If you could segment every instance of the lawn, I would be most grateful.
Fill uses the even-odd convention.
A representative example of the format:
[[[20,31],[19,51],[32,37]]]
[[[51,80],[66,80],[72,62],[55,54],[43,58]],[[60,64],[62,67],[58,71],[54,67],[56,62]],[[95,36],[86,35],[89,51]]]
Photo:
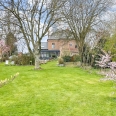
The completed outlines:
[[[54,61],[46,64],[42,65],[42,70],[33,70],[33,66],[4,66],[4,64],[0,64],[0,79],[10,78],[9,77],[17,72],[19,72],[19,76],[16,78],[10,83],[0,88],[0,116],[116,116],[116,90],[115,83],[111,81],[100,81],[101,76],[95,73],[95,71],[92,73],[89,71],[84,70],[80,68],[67,66],[69,67],[59,67],[56,65],[56,61]]]

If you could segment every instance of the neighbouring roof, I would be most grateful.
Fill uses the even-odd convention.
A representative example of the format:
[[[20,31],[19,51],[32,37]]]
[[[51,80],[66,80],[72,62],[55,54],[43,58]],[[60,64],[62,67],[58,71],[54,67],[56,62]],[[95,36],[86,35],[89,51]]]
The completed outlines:
[[[48,47],[47,42],[41,42],[41,49],[48,49]]]

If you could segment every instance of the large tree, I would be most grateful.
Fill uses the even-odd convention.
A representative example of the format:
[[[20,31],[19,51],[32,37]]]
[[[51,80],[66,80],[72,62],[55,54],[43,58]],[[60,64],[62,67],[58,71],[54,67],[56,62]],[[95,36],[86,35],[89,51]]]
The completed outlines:
[[[21,32],[21,37],[22,35],[24,40],[25,40],[29,53],[35,57],[35,69],[39,69],[40,67],[40,62],[39,60],[41,48],[41,41],[46,34],[47,34],[49,30],[59,19],[58,15],[57,14],[58,9],[61,8],[64,2],[63,1],[55,0],[2,0],[0,1],[1,9],[2,10],[9,11],[14,16],[17,21],[17,24],[16,24],[19,28]],[[15,22],[11,22],[14,23],[15,25]]]
[[[112,60],[116,61],[116,34],[113,35],[107,39],[107,40],[104,46],[104,50],[106,50],[106,51],[111,53],[112,55]]]
[[[6,45],[10,47],[10,49],[11,55],[15,54],[17,51],[17,47],[15,43],[17,42],[17,40],[13,33],[11,32],[9,32],[6,36],[6,40],[5,38],[6,42]]]
[[[67,0],[67,4],[66,2],[65,5],[62,11],[61,12],[64,17],[65,24],[66,23],[67,23],[70,29],[71,34],[72,32],[73,37],[76,41],[79,51],[79,55],[81,56],[82,63],[85,55],[84,54],[84,53],[86,50],[87,46],[86,41],[87,43],[87,39],[88,33],[89,33],[96,29],[98,24],[101,23],[101,20],[100,20],[103,14],[111,4],[111,0]]]

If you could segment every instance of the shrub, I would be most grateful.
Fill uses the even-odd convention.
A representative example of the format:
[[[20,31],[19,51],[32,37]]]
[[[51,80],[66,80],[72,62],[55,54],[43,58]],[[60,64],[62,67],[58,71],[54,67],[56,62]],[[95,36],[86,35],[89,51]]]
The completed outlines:
[[[14,64],[21,65],[25,65],[34,64],[34,57],[30,56],[26,54],[24,54],[20,56],[13,56],[10,60],[10,61],[14,61],[16,63]]]
[[[64,56],[63,58],[65,62],[71,62],[71,56]]]
[[[31,60],[33,65],[34,63],[34,58],[28,55],[25,54],[21,56],[20,59],[21,60],[20,63],[22,65],[26,65],[30,64],[30,62]]]
[[[54,54],[52,54],[52,58],[56,58],[57,56]]]
[[[64,56],[63,58],[65,62],[73,62],[80,61],[80,56],[78,55],[75,55],[71,56]]]
[[[109,66],[110,70],[109,72],[106,72],[105,77],[108,79],[112,80],[116,80],[116,69],[115,71],[116,66],[116,62],[112,62],[111,59],[112,58],[111,55],[106,52],[102,50],[103,54],[100,54],[100,58],[99,61],[96,61],[96,65],[97,65],[102,68],[108,68]]]
[[[73,55],[72,58],[73,63],[74,62],[79,61],[81,61],[81,59],[79,55]]]
[[[116,57],[114,55],[112,58],[113,59],[111,60],[116,62]]]
[[[1,61],[4,62],[7,60],[9,60],[9,58],[7,57],[3,57],[2,56]]]
[[[59,65],[60,64],[64,64],[64,62],[63,58],[59,57],[58,60]]]

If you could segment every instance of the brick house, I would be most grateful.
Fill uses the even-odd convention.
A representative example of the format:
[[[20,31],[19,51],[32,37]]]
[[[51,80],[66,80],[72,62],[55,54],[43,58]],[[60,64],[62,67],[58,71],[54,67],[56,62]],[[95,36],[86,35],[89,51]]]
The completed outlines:
[[[42,42],[41,45],[41,50],[42,48],[41,53],[41,59],[46,58],[44,59],[48,59],[52,57],[59,56],[69,55],[71,56],[77,54],[78,54],[77,44],[76,44],[75,40],[71,39],[67,39],[65,38],[67,37],[62,34],[57,34],[60,36],[56,36],[54,33],[48,37],[47,42]]]
[[[77,46],[75,40],[71,40],[61,39],[48,39],[47,44],[48,42],[48,50],[60,50],[60,56],[67,55],[71,55],[69,56],[76,54],[78,54],[78,51]]]

